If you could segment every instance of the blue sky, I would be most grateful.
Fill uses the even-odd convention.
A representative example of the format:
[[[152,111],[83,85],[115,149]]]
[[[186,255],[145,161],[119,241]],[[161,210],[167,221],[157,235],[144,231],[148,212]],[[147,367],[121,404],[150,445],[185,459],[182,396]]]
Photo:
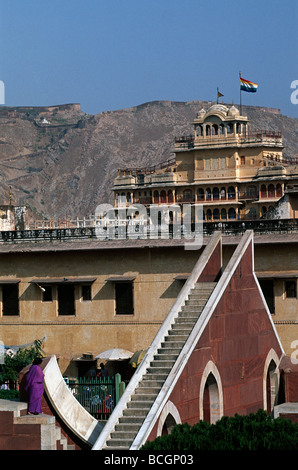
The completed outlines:
[[[298,118],[298,104],[291,103],[291,83],[298,78],[298,38],[297,34],[298,0],[251,0],[247,2],[232,0],[219,1],[179,0],[0,0],[0,79],[5,83],[5,106],[39,106],[79,102],[84,112],[94,114],[104,111],[125,108],[156,100],[188,101],[193,100],[216,100],[217,86],[224,95],[223,101],[239,103],[239,70],[244,78],[259,84],[257,94],[242,93],[242,104],[280,108],[283,114]]]

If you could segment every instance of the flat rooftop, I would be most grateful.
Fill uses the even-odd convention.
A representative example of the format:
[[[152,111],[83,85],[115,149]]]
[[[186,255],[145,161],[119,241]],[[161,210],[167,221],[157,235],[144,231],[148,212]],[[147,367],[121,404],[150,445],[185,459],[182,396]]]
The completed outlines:
[[[163,239],[125,239],[101,240],[93,236],[78,236],[72,237],[71,235],[58,237],[50,237],[48,233],[42,238],[17,238],[13,240],[0,241],[0,254],[11,253],[57,252],[74,251],[114,250],[139,249],[150,248],[148,249],[169,248],[183,248],[187,242],[190,245],[196,243],[203,246],[207,244],[211,235],[204,235],[202,239],[198,237],[197,241],[193,238],[188,239],[184,238],[178,239],[173,238]],[[294,232],[278,232],[254,233],[254,245],[275,244],[292,244],[298,243],[298,231]],[[227,234],[223,232],[222,241],[223,245],[238,245],[244,231],[237,234]]]

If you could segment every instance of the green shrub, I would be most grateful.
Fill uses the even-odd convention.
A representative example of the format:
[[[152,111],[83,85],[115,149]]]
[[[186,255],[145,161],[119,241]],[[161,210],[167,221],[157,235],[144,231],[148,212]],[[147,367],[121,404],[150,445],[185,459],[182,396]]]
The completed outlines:
[[[33,345],[27,348],[18,350],[15,355],[5,354],[4,362],[1,366],[0,375],[0,384],[6,382],[15,382],[18,380],[19,374],[22,369],[28,365],[32,363],[35,358],[42,357],[42,350],[41,352],[42,340],[36,340]]]
[[[1,390],[0,388],[0,399],[10,400],[15,399],[19,399],[20,397],[20,392],[17,390]]]
[[[216,423],[211,425],[207,422],[201,421],[193,426],[188,425],[187,423],[175,426],[171,434],[159,437],[152,442],[148,442],[143,446],[141,450],[159,450],[174,451],[178,452],[185,451],[191,452],[201,450],[298,450],[298,424],[294,423],[287,419],[281,418],[272,419],[264,410],[259,410],[256,414],[252,414],[241,416],[237,414],[233,417],[223,417]]]

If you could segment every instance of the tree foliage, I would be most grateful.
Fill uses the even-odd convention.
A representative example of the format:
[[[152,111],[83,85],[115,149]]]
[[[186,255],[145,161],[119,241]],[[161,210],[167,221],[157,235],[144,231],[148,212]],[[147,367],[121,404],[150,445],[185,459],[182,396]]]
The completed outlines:
[[[7,381],[14,382],[18,381],[19,374],[22,369],[28,365],[32,363],[35,358],[43,357],[41,348],[42,344],[42,340],[35,340],[33,345],[29,347],[24,349],[20,349],[14,354],[5,354],[4,362],[1,366],[0,375],[0,383],[7,382]]]
[[[272,419],[264,410],[259,410],[256,414],[242,415],[237,414],[233,417],[223,417],[217,422],[211,425],[207,422],[201,421],[193,426],[186,423],[176,426],[169,435],[158,437],[154,441],[146,443],[141,450],[160,450],[180,452],[189,452],[201,450],[297,450],[298,446],[298,424],[291,422],[289,419],[281,418]]]

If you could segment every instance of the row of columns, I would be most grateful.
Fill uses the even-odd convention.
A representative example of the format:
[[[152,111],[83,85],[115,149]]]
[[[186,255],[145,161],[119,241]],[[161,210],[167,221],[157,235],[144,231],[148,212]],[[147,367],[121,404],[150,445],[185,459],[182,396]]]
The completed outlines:
[[[182,202],[195,202],[229,200],[238,200],[240,194],[238,186],[230,186],[228,187],[198,188],[195,194],[189,189],[184,190],[182,194],[177,194],[175,189],[171,190],[157,190],[152,191],[150,197],[143,196],[136,197],[135,192],[128,192],[116,195],[115,203],[117,204],[119,196],[121,198],[122,202],[131,204],[135,203],[154,204],[170,204]],[[282,185],[279,183],[275,184],[264,185],[263,183],[258,191],[258,187],[254,185],[255,191],[251,192],[251,187],[246,194],[249,195],[264,198],[270,198],[281,197],[283,192]]]
[[[219,124],[206,123],[196,126],[195,133],[196,137],[208,137],[213,135],[218,136],[222,136],[226,137],[232,134],[236,135],[237,134],[242,134],[240,135],[246,134],[247,130],[247,125],[244,123],[239,123],[235,122],[235,123],[226,125],[222,124],[218,125]]]

